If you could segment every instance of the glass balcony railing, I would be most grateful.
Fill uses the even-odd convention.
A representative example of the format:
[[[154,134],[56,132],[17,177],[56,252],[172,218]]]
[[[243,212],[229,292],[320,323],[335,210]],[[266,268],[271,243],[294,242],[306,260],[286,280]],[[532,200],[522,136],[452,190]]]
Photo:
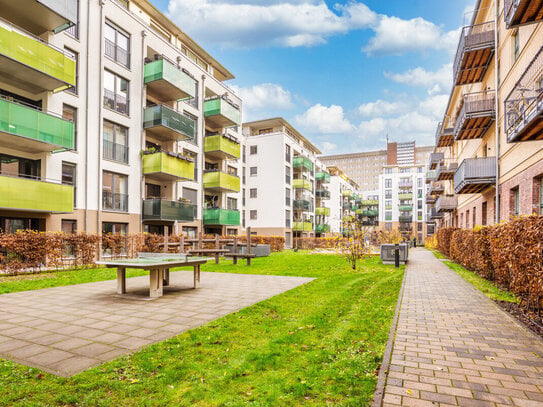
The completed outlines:
[[[293,209],[295,210],[312,211],[313,209],[313,205],[312,201],[305,199],[296,199],[294,200],[293,201]]]
[[[214,97],[204,101],[204,116],[207,124],[211,124],[212,127],[226,127],[240,125],[241,123],[241,113],[239,107],[233,103],[221,97]]]
[[[196,80],[187,73],[168,60],[163,57],[154,61],[144,64],[144,82],[147,86],[147,93],[153,96],[163,102],[168,102],[186,98],[193,98],[196,94]]]
[[[293,168],[296,169],[300,169],[308,171],[313,171],[314,166],[312,162],[307,157],[299,156],[295,156],[293,159]]]
[[[399,208],[400,211],[411,211],[413,210],[413,206],[411,205],[400,205]]]
[[[379,212],[380,211],[374,210],[364,210],[359,214],[363,217],[374,217],[378,216]]]
[[[293,184],[292,184],[294,189],[305,189],[309,191],[312,191],[313,189],[312,182],[304,179],[293,179]]]
[[[0,208],[14,210],[20,210],[55,213],[68,213],[73,211],[73,202],[74,192],[72,186],[30,179],[6,176],[0,175]]]
[[[237,159],[241,158],[240,145],[239,141],[225,135],[218,134],[216,135],[206,136],[204,139],[204,151],[208,156],[212,156],[221,159]]]
[[[315,227],[315,232],[318,233],[329,233],[330,231],[330,226],[326,224],[317,224]]]
[[[377,206],[379,203],[379,201],[377,200],[362,200],[361,202],[361,206]]]
[[[412,200],[412,194],[410,193],[400,193],[399,195],[398,193],[398,198],[401,200]]]
[[[326,216],[330,216],[330,208],[324,207],[317,207],[315,210],[315,214],[317,215]]]
[[[143,174],[147,176],[151,176],[155,178],[167,180],[194,180],[194,162],[184,158],[180,158],[177,154],[170,154],[163,152],[155,152],[157,153],[145,154],[143,156]]]
[[[315,174],[315,178],[317,182],[318,181],[324,183],[329,183],[331,180],[330,174],[327,172],[320,171]]]
[[[293,231],[307,231],[305,232],[313,231],[313,226],[312,222],[295,222],[297,221],[293,222],[293,228],[292,226]]]
[[[146,199],[143,201],[142,218],[145,221],[155,220],[160,221],[181,221],[190,222],[194,220],[195,214],[195,207],[194,205],[182,202],[159,199]]]
[[[143,127],[149,134],[162,141],[176,141],[180,140],[193,139],[195,135],[195,121],[181,113],[164,105],[155,105],[144,109]]]
[[[219,171],[214,171],[212,172],[205,172],[203,176],[203,184],[205,189],[215,190],[219,192],[240,192],[240,178],[234,175]]]
[[[239,226],[240,224],[240,213],[238,210],[234,210],[218,208],[208,208],[204,210],[203,221],[205,225],[216,225]]]
[[[7,100],[0,99],[0,138],[2,145],[31,152],[53,151],[59,149],[74,149],[74,123],[55,115],[51,114]]]

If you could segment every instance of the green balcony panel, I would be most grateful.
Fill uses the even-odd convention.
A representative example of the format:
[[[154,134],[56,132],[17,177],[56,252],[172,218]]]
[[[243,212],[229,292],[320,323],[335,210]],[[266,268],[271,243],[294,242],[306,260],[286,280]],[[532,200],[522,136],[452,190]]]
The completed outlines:
[[[400,211],[411,211],[413,210],[413,206],[411,205],[400,205],[399,208]]]
[[[180,140],[193,139],[195,135],[195,121],[179,112],[164,105],[155,105],[144,109],[143,127],[149,135],[161,141],[176,141]]]
[[[229,174],[224,172],[216,171],[214,172],[208,172],[204,173],[203,178],[203,182],[204,188],[212,191],[221,192],[240,192],[240,178],[234,175]]]
[[[315,232],[318,233],[329,233],[330,231],[330,226],[326,224],[317,224],[315,227]]]
[[[385,215],[385,220],[388,221],[392,221],[392,215]]]
[[[34,34],[39,35],[47,31],[58,31],[77,23],[78,17],[78,0],[0,0],[0,8],[2,11],[2,17],[8,20],[14,24]]]
[[[401,200],[412,200],[413,196],[411,193],[400,193],[399,195],[398,193],[398,198]]]
[[[327,172],[320,171],[315,174],[315,179],[323,183],[330,183],[331,179],[330,174]]]
[[[143,157],[143,174],[146,176],[165,181],[190,180],[194,180],[194,163],[186,159],[180,158],[176,155],[171,155],[164,152],[157,152],[159,153],[145,154]]]
[[[362,200],[361,205],[364,206],[377,206],[379,203],[379,201],[377,200]]]
[[[204,151],[207,156],[221,160],[230,159],[237,159],[241,158],[240,145],[239,141],[224,135],[215,135],[211,136],[206,136],[204,139]]]
[[[203,217],[204,225],[217,225],[240,226],[240,212],[236,210],[232,210],[217,208],[211,208],[207,209],[204,209],[204,213]]]
[[[60,213],[65,213],[72,212],[74,204],[73,202],[74,192],[72,186],[16,177],[0,176],[0,208],[5,209],[21,210],[41,212]]]
[[[309,191],[313,191],[312,182],[302,179],[293,179],[293,184],[292,184],[294,189],[305,189]]]
[[[316,215],[329,216],[330,216],[330,208],[324,207],[318,207],[317,209],[316,207],[315,213]]]
[[[204,116],[207,124],[211,125],[211,127],[218,128],[240,125],[241,123],[241,113],[239,108],[223,98],[216,97],[204,101]]]
[[[76,71],[76,65],[75,61],[59,50],[49,45],[38,38],[23,34],[12,27],[8,27],[0,25],[0,64],[2,75],[2,81],[34,94],[49,91],[60,90],[75,85]]]
[[[351,197],[352,195],[352,191],[348,190],[345,190],[342,192],[342,196],[345,197]]]
[[[299,156],[295,156],[293,159],[293,168],[296,169],[300,169],[309,171],[313,171],[314,166],[312,162],[306,157]]]
[[[195,207],[194,205],[182,202],[158,199],[145,199],[143,203],[142,217],[143,221],[175,221],[192,222],[194,219]]]
[[[307,231],[305,232],[313,231],[313,226],[312,222],[293,222],[293,225],[292,230],[295,231]]]
[[[165,59],[158,59],[144,65],[144,82],[147,86],[147,93],[163,102],[168,102],[186,98],[193,98],[196,94],[196,80],[169,61]]]
[[[379,212],[376,210],[362,210],[360,214],[364,217],[374,217],[378,216]]]
[[[0,145],[33,153],[54,151],[62,148],[69,149],[73,149],[74,145],[74,123],[57,116],[53,115],[19,104],[6,100],[0,99]]]

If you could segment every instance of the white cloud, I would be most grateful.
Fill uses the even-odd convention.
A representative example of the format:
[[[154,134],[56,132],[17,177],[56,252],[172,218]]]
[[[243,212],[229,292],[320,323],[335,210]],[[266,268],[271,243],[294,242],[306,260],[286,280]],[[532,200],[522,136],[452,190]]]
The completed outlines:
[[[407,103],[401,101],[397,101],[391,102],[383,100],[376,100],[378,101],[361,104],[358,108],[358,112],[360,115],[365,117],[386,116],[397,114],[406,110],[408,107]]]
[[[320,143],[320,150],[321,150],[323,154],[330,154],[337,150],[337,145],[333,143],[326,141]]]
[[[420,86],[428,89],[429,94],[433,94],[446,92],[450,90],[452,85],[452,64],[450,63],[444,65],[436,71],[429,71],[421,67],[419,67],[400,73],[385,72],[384,75],[389,79],[395,82],[405,84],[411,86]]]
[[[254,85],[250,87],[240,87],[235,85],[231,85],[231,89],[243,100],[243,117],[244,121],[248,121],[266,116],[282,115],[285,110],[293,109],[295,105],[293,102],[291,93],[278,84],[268,83],[264,83]]]
[[[352,131],[356,128],[345,118],[343,108],[337,105],[332,105],[328,107],[320,104],[316,104],[311,107],[305,112],[294,119],[305,131],[323,134],[336,134],[347,133]]]

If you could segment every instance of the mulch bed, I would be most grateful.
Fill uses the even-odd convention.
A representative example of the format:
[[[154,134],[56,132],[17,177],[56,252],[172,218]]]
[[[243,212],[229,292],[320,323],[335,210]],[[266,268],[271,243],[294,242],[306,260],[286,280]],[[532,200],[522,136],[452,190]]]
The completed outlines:
[[[495,301],[501,308],[513,316],[518,320],[524,324],[525,326],[538,335],[543,339],[543,317],[535,312],[528,310],[524,308],[519,304],[506,301]]]

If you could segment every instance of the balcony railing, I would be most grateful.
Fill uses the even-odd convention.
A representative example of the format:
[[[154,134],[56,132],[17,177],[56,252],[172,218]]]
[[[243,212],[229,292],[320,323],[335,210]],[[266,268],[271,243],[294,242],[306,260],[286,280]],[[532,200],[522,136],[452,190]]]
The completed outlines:
[[[292,226],[293,231],[307,231],[305,232],[313,231],[313,226],[312,222],[306,221],[294,221],[293,224],[293,228]]]
[[[504,20],[508,29],[522,25],[537,22],[543,20],[543,2],[539,0],[505,0],[504,7]]]
[[[0,0],[0,8],[4,17],[18,26],[36,35],[40,35],[47,31],[51,31],[58,32],[76,23],[78,19],[78,0],[21,0],[17,1],[11,0]]]
[[[312,201],[304,199],[296,199],[294,200],[293,201],[293,209],[295,210],[312,211],[313,209],[313,205]]]
[[[505,107],[505,129],[508,143],[543,139],[543,83],[541,80],[541,73],[543,69],[543,46],[524,70],[524,72],[508,96],[504,103]]]
[[[109,160],[115,161],[123,163],[128,163],[129,159],[128,153],[130,149],[126,145],[113,142],[107,140],[103,140],[103,158]]]
[[[330,216],[330,208],[326,207],[317,207],[315,210],[315,214],[317,215],[324,216]]]
[[[431,153],[430,155],[429,164],[429,168],[432,170],[436,169],[437,165],[444,159],[444,153]]]
[[[454,175],[455,172],[459,165],[455,162],[447,164],[444,161],[437,166],[436,174],[436,178],[438,181],[449,180],[453,179]]]
[[[450,212],[455,211],[458,205],[458,198],[455,196],[449,196],[443,195],[438,197],[436,203],[435,207],[437,211],[438,212],[442,213],[443,212]]]
[[[214,171],[210,172],[204,172],[203,179],[204,189],[214,190],[218,192],[240,192],[240,178],[234,175],[230,174],[220,171]]]
[[[342,207],[345,210],[351,210],[351,206],[352,206],[350,202],[343,202]]]
[[[377,210],[362,210],[359,214],[363,217],[376,217],[379,215],[379,211]]]
[[[204,138],[204,151],[207,156],[214,157],[221,160],[226,159],[238,159],[241,157],[240,144],[238,140],[230,136],[223,134],[219,134],[215,135],[209,135]]]
[[[399,222],[404,223],[408,223],[412,222],[413,218],[413,216],[411,215],[400,215],[399,218]]]
[[[412,181],[401,181],[398,183],[398,187],[402,189],[409,189],[413,187],[413,185]]]
[[[436,197],[435,197],[431,195],[427,195],[425,200],[427,205],[430,205],[435,204],[436,200]]]
[[[456,85],[461,85],[474,83],[482,81],[494,54],[495,46],[495,40],[494,21],[471,26],[467,26],[462,29],[461,35],[455,59],[453,70]]]
[[[106,38],[104,42],[104,54],[112,59],[118,63],[128,68],[130,67],[130,54],[127,50],[120,46],[116,44],[112,41]]]
[[[143,200],[142,218],[145,221],[179,221],[190,222],[194,220],[195,214],[195,205],[182,202],[159,199],[147,199]]]
[[[444,185],[440,182],[434,182],[430,185],[429,192],[432,195],[438,195],[443,193],[444,191]]]
[[[454,120],[449,117],[445,117],[444,121],[439,123],[436,132],[436,147],[449,147],[453,145],[454,141]]]
[[[455,136],[455,140],[465,140],[481,138],[494,121],[495,117],[495,91],[486,91],[477,93],[467,94],[463,96],[462,107],[456,121],[454,132]]]
[[[376,206],[380,203],[379,202],[378,200],[362,200],[360,204],[362,205],[360,206]]]
[[[187,72],[177,67],[174,63],[163,57],[157,56],[156,60],[144,64],[144,82],[147,87],[147,93],[158,99],[162,102],[167,102],[174,101],[185,98],[194,98],[196,95],[196,80]]]
[[[102,195],[102,209],[107,210],[123,212],[128,212],[128,195],[120,193],[115,193],[108,190],[103,190]]]
[[[413,210],[413,206],[411,205],[400,205],[399,208],[399,210],[403,212],[407,211],[411,211]]]
[[[315,232],[318,233],[329,233],[330,231],[330,226],[326,224],[317,224],[315,227]]]
[[[207,123],[215,127],[226,127],[240,125],[241,123],[241,112],[238,106],[232,102],[222,97],[213,97],[204,101],[204,116]]]
[[[165,105],[155,105],[144,109],[143,127],[148,134],[162,141],[176,141],[180,140],[193,139],[195,135],[195,121],[181,113]]]
[[[73,186],[60,184],[38,180],[15,177],[0,175],[0,208],[11,210],[20,210],[55,213],[65,213],[72,212],[74,204],[73,199],[74,195]]]
[[[443,218],[443,213],[437,211],[437,208],[433,207],[434,208],[430,208],[429,217],[431,220],[439,219]]]
[[[427,171],[426,174],[425,181],[427,184],[436,179],[436,170],[430,170],[432,171]]]
[[[309,191],[313,191],[313,187],[312,182],[304,179],[293,179],[293,180],[292,184],[294,189],[305,189]]]
[[[25,105],[4,99],[0,99],[0,139],[3,146],[19,149],[29,152],[37,152],[52,151],[64,148],[69,149],[74,149],[74,123],[64,119],[56,115],[47,113]]]
[[[240,224],[240,213],[238,210],[234,210],[218,208],[205,208],[203,215],[203,221],[204,225],[216,225],[239,226]]]
[[[349,197],[349,199],[352,195],[353,194],[351,190],[346,190],[342,191],[342,193],[343,198],[344,197]]]
[[[400,193],[399,195],[398,193],[398,198],[401,200],[412,200],[413,198],[412,193]]]
[[[316,172],[315,176],[315,180],[319,182],[325,183],[329,183],[331,180],[330,174],[327,172],[319,171],[321,172]]]
[[[304,171],[313,171],[314,166],[312,162],[307,157],[299,156],[295,156],[293,159],[293,168],[296,169],[301,169]]]
[[[315,192],[315,194],[316,198],[323,199],[330,199],[330,191],[325,189],[317,189]]]
[[[177,154],[173,153],[156,152],[154,153],[144,153],[143,158],[143,175],[166,181],[183,180],[194,180],[194,161],[181,157]]]
[[[488,187],[494,185],[496,181],[496,157],[488,157],[486,158],[477,158],[465,159],[461,164],[455,174],[454,179],[455,194],[479,193]]]

